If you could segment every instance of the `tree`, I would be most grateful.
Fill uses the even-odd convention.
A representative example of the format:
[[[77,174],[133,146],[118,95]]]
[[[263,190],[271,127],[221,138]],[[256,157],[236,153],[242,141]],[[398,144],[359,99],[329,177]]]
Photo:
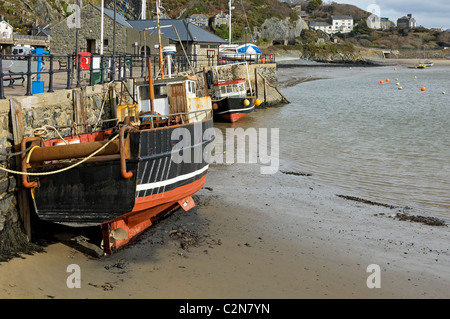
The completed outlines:
[[[319,9],[322,4],[322,0],[312,0],[308,3],[307,8],[307,10],[311,12],[315,10]]]

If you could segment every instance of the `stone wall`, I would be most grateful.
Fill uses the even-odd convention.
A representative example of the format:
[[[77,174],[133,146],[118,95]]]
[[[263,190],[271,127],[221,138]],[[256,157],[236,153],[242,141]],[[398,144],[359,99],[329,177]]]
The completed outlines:
[[[60,132],[64,135],[72,134],[73,126],[77,106],[82,108],[86,123],[95,124],[99,118],[103,119],[110,118],[113,103],[115,103],[117,94],[121,89],[121,84],[117,83],[109,86],[107,84],[69,90],[60,90],[53,93],[44,93],[36,95],[16,97],[5,100],[0,100],[0,166],[15,170],[19,170],[14,156],[9,157],[6,155],[19,150],[14,148],[18,143],[14,141],[12,120],[11,109],[18,110],[13,113],[21,114],[21,120],[23,124],[22,133],[24,137],[34,135],[35,130],[47,125],[55,127],[68,126]],[[27,222],[22,219],[18,202],[21,195],[19,191],[21,187],[20,182],[21,175],[12,174],[0,169],[0,262],[22,253],[30,253],[43,249],[29,242],[27,236],[29,232],[24,226]],[[48,129],[49,137],[57,137],[53,130]]]
[[[90,4],[81,9],[81,19],[80,28],[78,31],[78,47],[80,52],[87,52],[87,42],[89,39],[94,47],[90,52],[99,53],[100,51],[101,27],[101,11]],[[152,50],[152,54],[156,53],[153,48],[153,44],[158,42],[158,36],[128,27],[116,22],[115,51],[117,53],[140,54],[140,48],[144,46],[144,42]],[[75,52],[76,46],[76,33],[71,16],[53,26],[51,30],[51,44],[50,51],[54,54],[67,54]],[[113,34],[114,26],[114,20],[106,15],[104,17],[104,54],[111,54],[113,51],[114,38]],[[167,45],[169,40],[163,39],[161,44]],[[134,45],[137,41],[138,45],[137,51]]]

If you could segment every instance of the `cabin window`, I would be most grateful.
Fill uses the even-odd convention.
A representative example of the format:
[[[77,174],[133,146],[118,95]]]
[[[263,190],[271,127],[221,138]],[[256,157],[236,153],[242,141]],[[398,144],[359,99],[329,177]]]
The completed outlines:
[[[190,81],[189,83],[188,81],[188,88],[190,93],[194,93],[195,95],[196,89],[195,82]]]
[[[166,98],[168,94],[167,87],[166,85],[154,85],[154,94],[155,98]]]

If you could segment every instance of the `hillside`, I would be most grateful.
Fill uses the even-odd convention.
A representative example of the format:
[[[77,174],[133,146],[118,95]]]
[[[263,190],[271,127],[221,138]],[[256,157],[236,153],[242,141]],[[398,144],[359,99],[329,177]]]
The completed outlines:
[[[350,4],[324,3],[320,0],[233,0],[232,23],[232,42],[253,38],[262,48],[268,48],[273,51],[286,49],[299,51],[303,57],[314,59],[355,59],[356,51],[353,47],[360,47],[374,49],[393,49],[403,51],[409,51],[438,50],[450,46],[450,32],[438,32],[421,28],[412,30],[393,27],[388,30],[374,30],[367,27],[366,20],[370,13]],[[101,5],[101,0],[3,0],[0,5],[0,15],[14,27],[16,32],[27,34],[32,26],[39,24],[50,24],[59,21],[69,15],[71,4],[83,2],[83,6],[90,2],[97,5]],[[171,18],[183,19],[195,13],[200,13],[210,17],[220,12],[229,13],[228,0],[162,0],[161,3],[165,14]],[[355,28],[353,32],[346,34],[338,34],[332,37],[318,33],[307,28],[310,21],[330,21],[331,15],[350,15],[354,18]],[[141,0],[116,0],[116,9],[119,14],[123,14],[127,19],[139,19],[141,8]],[[210,30],[224,39],[228,39],[228,26],[223,26]],[[290,46],[272,46],[274,41],[288,34]],[[152,18],[156,0],[147,0],[146,18]],[[114,0],[105,0],[105,7],[112,9]]]

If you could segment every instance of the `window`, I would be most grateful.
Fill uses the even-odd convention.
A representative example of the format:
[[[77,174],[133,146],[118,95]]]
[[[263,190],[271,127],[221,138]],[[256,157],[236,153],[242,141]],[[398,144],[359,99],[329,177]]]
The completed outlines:
[[[190,93],[194,93],[194,95],[196,91],[196,87],[195,82],[191,81],[187,83],[189,83],[189,91]]]
[[[155,98],[163,98],[167,97],[167,86],[165,85],[154,85],[154,94]]]

